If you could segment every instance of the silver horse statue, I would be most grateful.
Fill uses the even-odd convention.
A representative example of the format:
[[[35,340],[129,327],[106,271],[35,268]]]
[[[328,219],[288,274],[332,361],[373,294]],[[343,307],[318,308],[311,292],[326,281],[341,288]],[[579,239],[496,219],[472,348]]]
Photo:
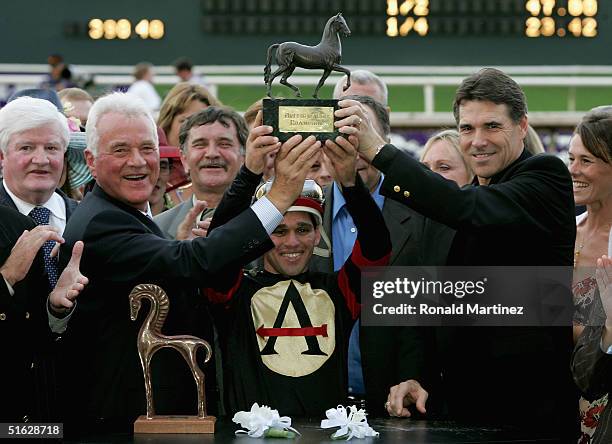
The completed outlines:
[[[158,350],[167,347],[176,349],[188,363],[196,382],[198,394],[198,418],[206,418],[206,408],[204,374],[196,362],[196,350],[201,347],[205,350],[205,364],[209,361],[212,355],[211,345],[205,340],[190,335],[167,336],[162,334],[161,330],[169,311],[169,299],[164,290],[154,284],[139,284],[129,294],[130,308],[130,316],[132,321],[136,320],[144,298],[150,300],[150,309],[138,335],[138,350],[144,374],[146,397],[146,419],[152,419],[155,414],[152,389],[150,364],[153,356]]]
[[[264,70],[264,78],[267,88],[267,95],[271,97],[272,80],[282,74],[280,83],[287,86],[293,90],[298,98],[302,96],[298,87],[286,81],[292,74],[296,67],[300,67],[308,69],[324,69],[323,74],[314,92],[313,97],[318,99],[318,92],[332,71],[340,72],[347,75],[347,82],[343,90],[350,88],[350,71],[339,64],[341,60],[341,43],[339,33],[349,36],[351,32],[342,14],[338,13],[328,20],[324,29],[322,38],[319,44],[315,46],[308,46],[293,42],[286,42],[269,46],[267,53],[267,63]],[[276,49],[276,61],[279,67],[273,74],[271,70],[272,54]]]

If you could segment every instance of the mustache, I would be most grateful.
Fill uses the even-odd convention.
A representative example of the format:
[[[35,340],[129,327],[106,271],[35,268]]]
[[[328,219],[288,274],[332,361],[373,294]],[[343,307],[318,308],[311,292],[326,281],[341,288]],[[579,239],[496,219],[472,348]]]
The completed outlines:
[[[212,168],[210,167],[217,168],[222,168],[227,171],[227,163],[217,160],[213,160],[211,161],[207,161],[203,162],[198,165],[199,168]]]

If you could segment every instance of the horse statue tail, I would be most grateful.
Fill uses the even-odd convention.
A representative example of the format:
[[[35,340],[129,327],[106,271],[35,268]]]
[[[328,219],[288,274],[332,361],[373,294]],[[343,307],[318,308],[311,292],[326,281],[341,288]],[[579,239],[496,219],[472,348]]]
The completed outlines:
[[[264,83],[268,83],[271,73],[271,68],[272,54],[274,50],[280,46],[280,44],[273,44],[268,48],[267,53],[267,63],[264,70]]]
[[[196,342],[196,349],[199,348],[203,348],[205,353],[205,355],[204,364],[208,363],[212,357],[213,351],[208,341],[200,339]]]

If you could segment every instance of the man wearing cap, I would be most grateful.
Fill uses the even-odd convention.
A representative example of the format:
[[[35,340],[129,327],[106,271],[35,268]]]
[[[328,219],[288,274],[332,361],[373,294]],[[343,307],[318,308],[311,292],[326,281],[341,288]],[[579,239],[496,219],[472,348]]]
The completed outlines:
[[[228,108],[212,106],[205,109],[189,117],[181,126],[179,139],[182,163],[190,176],[194,193],[191,198],[155,218],[156,223],[170,238],[185,239],[191,235],[191,229],[196,223],[212,216],[225,191],[231,184],[244,160],[244,153],[249,130],[242,116]],[[190,213],[193,208],[198,210]],[[205,202],[198,205],[198,201]]]
[[[136,323],[130,320],[128,295],[137,284],[148,283],[159,285],[168,293],[171,306],[163,331],[167,335],[190,334],[211,340],[211,326],[203,300],[197,289],[207,285],[226,268],[247,263],[273,246],[269,235],[282,219],[282,215],[299,194],[303,180],[321,146],[312,140],[280,147],[278,167],[280,181],[268,196],[243,212],[211,236],[185,241],[168,240],[151,218],[148,199],[159,176],[158,139],[154,120],[143,103],[126,94],[114,93],[96,101],[91,110],[87,125],[88,147],[85,153],[88,165],[97,182],[95,188],[85,196],[67,227],[62,251],[82,239],[85,244],[81,268],[90,281],[73,312],[66,333],[67,414],[65,420],[73,421],[71,427],[129,430],[137,416],[146,412],[142,369],[136,346],[137,333],[146,313]],[[157,413],[162,414],[193,414],[195,410],[195,393],[192,376],[180,355],[172,350],[161,350],[152,362],[152,381]],[[206,367],[209,411],[214,414],[214,364]],[[259,147],[254,154],[265,156],[267,150]],[[271,149],[278,149],[281,144],[273,144]]]
[[[263,255],[263,269],[244,274],[237,272],[225,278],[220,286],[207,292],[213,308],[223,353],[225,376],[224,380],[226,407],[230,413],[249,409],[254,402],[272,406],[287,415],[320,415],[326,409],[345,402],[347,394],[347,354],[349,333],[360,309],[360,267],[387,264],[391,248],[388,232],[380,211],[356,171],[356,149],[343,138],[337,138],[337,144],[326,140],[326,152],[334,168],[349,210],[360,231],[351,255],[338,272],[322,273],[308,270],[313,251],[319,242],[323,210],[321,204],[322,192],[313,180],[306,181],[302,194],[293,204],[271,236],[275,247]],[[249,204],[251,196],[262,175],[247,175],[243,170],[231,186],[216,212],[210,228],[211,232]],[[269,181],[257,193],[258,197],[264,196]]]
[[[180,163],[180,153],[177,147],[169,146],[165,133],[159,126],[157,128],[159,143],[160,165],[160,172],[158,180],[149,199],[152,215],[155,216],[164,212],[171,208],[171,201],[165,193],[187,182],[187,178]]]

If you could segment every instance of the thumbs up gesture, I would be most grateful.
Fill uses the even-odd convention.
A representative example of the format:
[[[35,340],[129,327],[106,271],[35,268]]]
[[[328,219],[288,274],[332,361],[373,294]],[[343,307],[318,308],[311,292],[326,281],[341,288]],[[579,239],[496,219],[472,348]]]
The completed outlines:
[[[56,313],[62,315],[67,313],[75,304],[75,300],[87,284],[89,282],[88,278],[81,274],[80,269],[80,263],[84,247],[83,241],[77,241],[73,247],[71,259],[66,267],[61,274],[55,287],[49,296],[49,304],[51,309]]]

